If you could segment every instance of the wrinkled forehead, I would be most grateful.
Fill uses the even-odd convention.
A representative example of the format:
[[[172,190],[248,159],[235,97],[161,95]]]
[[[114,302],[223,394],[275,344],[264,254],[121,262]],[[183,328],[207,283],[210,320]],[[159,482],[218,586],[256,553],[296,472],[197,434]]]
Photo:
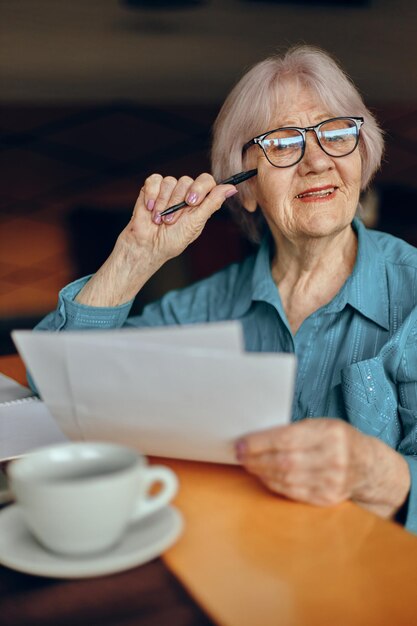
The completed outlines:
[[[329,118],[344,114],[337,110],[335,106],[330,104],[317,89],[300,81],[301,80],[282,81],[276,91],[276,99],[274,104],[270,110],[270,118],[268,121],[269,128],[277,128],[283,126],[303,126],[306,124],[314,124]],[[304,121],[308,118],[308,122]]]

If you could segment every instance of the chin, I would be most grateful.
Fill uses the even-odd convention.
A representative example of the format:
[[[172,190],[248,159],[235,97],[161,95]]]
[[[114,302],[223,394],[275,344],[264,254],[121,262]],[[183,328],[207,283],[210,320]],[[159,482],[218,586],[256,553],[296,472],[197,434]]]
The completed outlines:
[[[307,220],[302,220],[299,224],[299,232],[306,236],[317,238],[327,237],[336,235],[341,232],[349,226],[354,218],[351,215],[342,217],[334,213],[331,213],[326,215],[321,214],[312,215],[311,214]]]

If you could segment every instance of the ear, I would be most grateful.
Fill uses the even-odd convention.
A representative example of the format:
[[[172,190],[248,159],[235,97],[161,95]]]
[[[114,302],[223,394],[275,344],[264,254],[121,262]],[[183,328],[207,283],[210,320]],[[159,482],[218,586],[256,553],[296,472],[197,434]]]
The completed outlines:
[[[254,187],[251,185],[247,185],[245,191],[241,200],[243,206],[248,212],[253,213],[257,211],[258,205]]]
[[[246,200],[244,203],[244,207],[248,212],[252,213],[256,212],[258,206],[256,200],[253,198],[249,200],[251,201]]]

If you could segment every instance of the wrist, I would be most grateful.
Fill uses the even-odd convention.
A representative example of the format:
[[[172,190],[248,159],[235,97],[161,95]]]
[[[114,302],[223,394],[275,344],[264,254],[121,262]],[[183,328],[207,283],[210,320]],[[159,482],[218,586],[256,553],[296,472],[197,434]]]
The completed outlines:
[[[362,446],[357,446],[357,453],[361,458],[358,475],[352,495],[352,500],[386,518],[393,518],[407,501],[411,484],[410,472],[406,461],[403,456],[375,437],[362,435]]]
[[[146,250],[137,250],[121,237],[119,237],[113,250],[109,257],[83,288],[76,297],[76,301],[89,306],[106,307],[115,307],[126,303],[132,300],[151,276],[159,269],[160,265]]]
[[[131,279],[135,279],[140,283],[143,279],[145,283],[164,263],[166,259],[159,258],[159,256],[154,249],[151,244],[143,245],[138,245],[137,241],[132,233],[126,228],[119,236],[116,241],[114,248],[109,257],[109,260],[119,273],[124,274]]]

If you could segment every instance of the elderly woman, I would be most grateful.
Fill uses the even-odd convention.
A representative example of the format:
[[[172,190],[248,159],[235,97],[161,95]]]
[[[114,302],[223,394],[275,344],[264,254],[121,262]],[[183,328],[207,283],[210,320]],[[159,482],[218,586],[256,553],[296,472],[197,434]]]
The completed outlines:
[[[94,276],[72,283],[61,292],[57,311],[46,318],[37,328],[57,330],[181,324],[234,319],[242,322],[247,350],[294,352],[299,360],[291,425],[247,435],[236,444],[236,455],[241,464],[275,493],[315,505],[332,505],[349,499],[383,517],[403,521],[407,528],[417,532],[417,250],[392,236],[367,230],[356,216],[360,194],[380,164],[383,143],[381,131],[350,80],[325,52],[303,45],[259,63],[240,80],[227,99],[214,126],[213,173],[177,179],[154,174],[147,178],[138,196],[130,222],[119,236],[110,256]],[[261,243],[257,254],[183,290],[170,293],[144,309],[141,316],[128,318],[132,300],[145,283],[167,260],[180,254],[202,231],[208,219],[227,200],[249,237]],[[234,173],[257,167],[257,176],[237,187],[215,183]],[[187,208],[161,218],[163,209],[185,200]]]

